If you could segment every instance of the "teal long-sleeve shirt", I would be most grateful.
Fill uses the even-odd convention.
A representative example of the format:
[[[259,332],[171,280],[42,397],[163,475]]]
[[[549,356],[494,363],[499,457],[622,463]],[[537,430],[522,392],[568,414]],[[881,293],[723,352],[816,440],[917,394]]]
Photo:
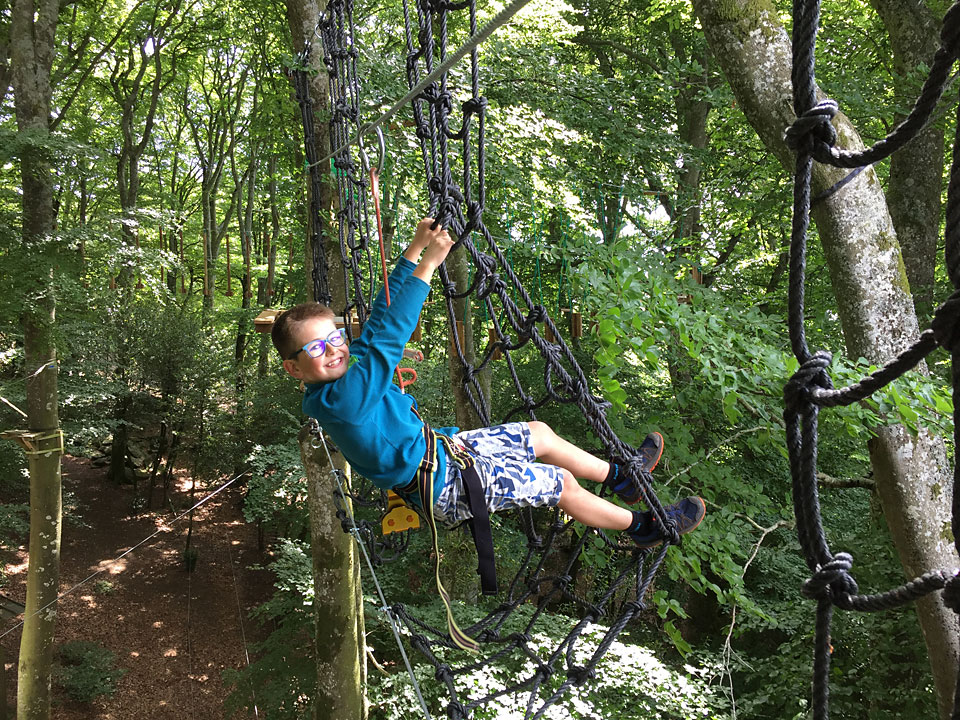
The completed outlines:
[[[403,393],[393,381],[396,366],[402,358],[403,350],[416,326],[420,311],[429,291],[429,285],[411,274],[416,265],[402,257],[388,279],[392,304],[387,306],[383,289],[379,294],[361,334],[351,345],[350,367],[342,377],[333,382],[307,384],[302,406],[305,413],[317,419],[354,469],[382,489],[391,489],[405,485],[412,480],[426,450],[422,419],[412,410],[416,403],[411,395]],[[434,498],[438,497],[446,481],[446,452],[438,448],[438,466],[434,487]],[[437,433],[451,436],[458,428],[436,428]]]

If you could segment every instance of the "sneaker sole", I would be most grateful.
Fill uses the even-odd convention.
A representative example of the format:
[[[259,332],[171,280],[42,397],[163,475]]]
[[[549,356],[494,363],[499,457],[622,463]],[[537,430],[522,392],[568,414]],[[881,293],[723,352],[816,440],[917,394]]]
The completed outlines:
[[[680,535],[688,534],[700,526],[705,517],[705,503],[703,499],[699,497],[695,498],[699,501],[701,510],[700,515],[695,524],[680,533]],[[663,539],[659,537],[656,541],[645,544],[634,543],[635,546],[640,549],[648,549],[657,547],[663,543]]]
[[[664,445],[664,441],[662,435],[658,432],[655,431],[649,434],[657,437],[659,441],[657,448],[657,453],[653,460],[652,464],[644,468],[648,472],[652,472],[657,466],[663,453]],[[635,505],[640,503],[642,497],[640,493],[638,493],[635,498],[620,498],[626,503],[630,505]]]
[[[649,434],[658,437],[659,442],[656,455],[651,465],[645,469],[649,472],[652,472],[658,464],[662,455],[664,447],[664,441],[662,435],[658,432],[655,431]]]

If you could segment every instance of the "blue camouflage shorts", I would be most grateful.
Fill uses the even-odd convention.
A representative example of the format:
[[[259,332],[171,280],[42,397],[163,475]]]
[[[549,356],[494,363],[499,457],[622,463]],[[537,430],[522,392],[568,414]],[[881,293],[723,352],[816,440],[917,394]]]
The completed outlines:
[[[558,503],[563,486],[564,471],[556,466],[537,462],[533,450],[529,425],[525,421],[505,424],[457,433],[454,438],[475,452],[475,467],[480,478],[488,511],[492,513],[521,507],[554,506]],[[456,463],[448,457],[446,484],[434,505],[434,518],[448,527],[453,527],[472,517]]]

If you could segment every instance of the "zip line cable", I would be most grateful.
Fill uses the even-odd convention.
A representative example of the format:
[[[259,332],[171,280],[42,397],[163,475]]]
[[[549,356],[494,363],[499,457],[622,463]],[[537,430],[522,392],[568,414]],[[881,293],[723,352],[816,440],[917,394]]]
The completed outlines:
[[[379,127],[431,85],[443,76],[466,55],[473,50],[508,21],[531,0],[515,0],[490,20],[474,35],[454,52],[446,57],[444,61],[412,88],[409,92],[373,121],[360,128],[353,140],[348,140],[326,156],[306,167],[323,164],[333,158],[353,144],[359,145],[363,136]],[[314,35],[320,40],[318,32],[320,23],[314,28]],[[309,40],[308,45],[300,56],[305,58],[309,49]]]
[[[172,526],[188,514],[203,505],[242,477],[249,475],[249,471],[244,471],[226,482],[194,505],[181,513],[163,527],[158,529],[154,532],[115,558],[111,562],[116,563],[139,548],[147,543],[167,528]],[[0,639],[23,626],[26,620],[42,612],[57,603],[63,598],[72,593],[105,571],[101,569],[93,573],[59,595],[53,600],[35,611],[15,625],[0,635]]]

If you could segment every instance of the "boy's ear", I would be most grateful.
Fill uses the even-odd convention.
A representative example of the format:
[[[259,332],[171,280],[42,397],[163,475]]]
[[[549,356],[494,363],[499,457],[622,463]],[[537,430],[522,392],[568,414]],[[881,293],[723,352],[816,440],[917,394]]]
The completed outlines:
[[[295,360],[287,359],[282,362],[283,367],[287,373],[296,379],[301,380],[303,374]]]

